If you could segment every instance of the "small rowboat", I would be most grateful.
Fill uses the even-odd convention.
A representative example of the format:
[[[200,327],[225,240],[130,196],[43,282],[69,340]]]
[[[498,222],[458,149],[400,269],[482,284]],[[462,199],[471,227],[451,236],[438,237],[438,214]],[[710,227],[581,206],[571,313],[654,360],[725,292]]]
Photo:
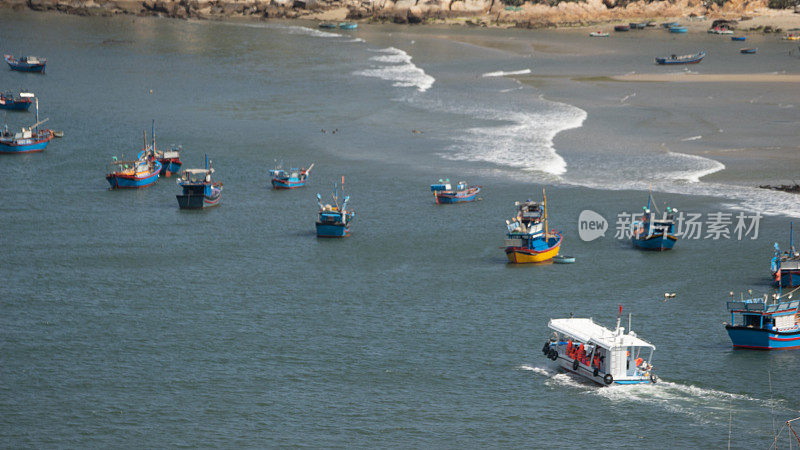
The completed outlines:
[[[668,29],[672,27],[675,27],[680,26],[679,22],[665,22],[661,24],[663,28]]]
[[[614,31],[619,32],[626,32],[630,30],[630,26],[628,25],[618,25],[614,26]]]
[[[746,39],[746,37],[744,36],[731,36],[731,40],[734,41],[745,41]]]
[[[338,25],[335,23],[331,23],[323,22],[318,25],[320,29],[321,28],[329,29],[333,29],[337,28]]]
[[[44,73],[47,60],[44,58],[35,57],[35,56],[22,57],[18,59],[13,56],[8,54],[3,56],[5,60],[9,65],[11,70],[30,72]]]
[[[753,54],[757,53],[757,48],[743,48],[739,50],[741,54]]]
[[[609,33],[605,32],[597,31],[593,32],[591,32],[590,35],[592,37],[609,37]]]
[[[678,56],[674,54],[668,57],[656,57],[655,62],[660,65],[683,64],[695,64],[700,62],[706,55],[706,51],[702,51],[697,54],[689,55]]]
[[[348,30],[353,30],[357,28],[357,23],[351,22],[343,22],[338,24],[338,28]]]
[[[575,263],[576,258],[571,256],[562,256],[560,255],[553,258],[553,262],[559,264],[570,264]]]
[[[683,33],[683,34],[687,33],[687,28],[685,27],[676,26],[674,27],[670,27],[669,30],[670,33]]]

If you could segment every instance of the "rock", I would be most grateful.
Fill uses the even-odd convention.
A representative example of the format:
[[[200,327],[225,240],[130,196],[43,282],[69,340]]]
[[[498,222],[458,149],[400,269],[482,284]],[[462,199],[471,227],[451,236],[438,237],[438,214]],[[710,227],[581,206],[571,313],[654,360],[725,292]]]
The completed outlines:
[[[407,19],[408,23],[413,24],[421,23],[423,20],[423,14],[421,9],[417,6],[413,6],[407,10]]]

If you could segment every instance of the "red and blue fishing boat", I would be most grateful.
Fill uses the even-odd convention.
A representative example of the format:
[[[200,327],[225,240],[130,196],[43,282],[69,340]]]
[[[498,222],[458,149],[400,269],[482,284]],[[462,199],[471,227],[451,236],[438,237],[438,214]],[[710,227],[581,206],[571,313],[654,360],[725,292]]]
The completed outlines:
[[[47,60],[43,58],[32,56],[16,58],[12,55],[5,54],[4,58],[12,70],[28,72],[33,72],[44,73]]]
[[[788,251],[781,252],[777,242],[774,245],[775,252],[770,265],[771,273],[775,284],[781,287],[789,287],[800,286],[800,253],[795,250],[793,243],[793,224],[790,222],[790,245]]]
[[[269,170],[271,181],[273,188],[278,190],[293,189],[305,186],[310,172],[314,165],[313,163],[307,168],[297,168],[283,169],[283,161],[274,169]]]
[[[39,120],[38,115],[38,98],[36,101],[36,123],[28,127],[22,127],[20,132],[14,133],[9,132],[7,122],[4,129],[0,134],[0,153],[6,153],[10,154],[23,153],[40,152],[45,150],[49,143],[54,137],[54,131],[47,129],[41,129],[38,127],[49,119]]]
[[[457,184],[455,189],[452,189],[449,179],[444,180],[440,179],[438,183],[430,185],[430,189],[434,194],[436,204],[449,204],[475,201],[482,187],[477,185],[468,186],[466,182],[462,181]]]
[[[15,97],[12,93],[8,92],[6,93],[0,93],[0,109],[16,111],[27,111],[33,103],[31,99],[35,95],[31,93],[20,93],[20,97]]]
[[[696,54],[685,55],[679,56],[674,54],[667,57],[656,57],[655,62],[660,65],[690,64],[695,64],[701,62],[706,55],[706,51],[702,51]]]
[[[727,307],[731,315],[731,323],[725,324],[725,328],[728,333],[734,347],[739,348],[770,350],[777,350],[796,349],[800,348],[800,300],[792,300],[791,295],[783,296],[779,293],[773,294],[771,300],[766,294],[760,298],[733,300],[727,302]]]
[[[525,202],[515,202],[519,209],[516,217],[511,220],[506,220],[507,232],[504,249],[510,263],[536,263],[548,261],[557,256],[562,242],[562,234],[548,230],[546,197],[543,189],[543,203],[539,203],[529,200]]]
[[[169,177],[173,174],[178,173],[182,164],[180,157],[181,146],[174,146],[168,151],[164,151],[158,150],[156,143],[154,123],[153,119],[151,130],[152,136],[152,151],[154,154],[156,159],[161,163],[162,167],[159,175],[163,177]],[[148,147],[146,143],[144,147]]]
[[[674,227],[675,225],[674,214],[678,211],[670,207],[666,207],[666,211],[660,219],[657,216],[658,211],[654,212],[650,209],[654,207],[651,193],[648,199],[648,205],[643,208],[643,215],[641,220],[634,221],[632,225],[632,242],[634,247],[645,250],[663,251],[671,249],[677,240],[677,238],[674,234]]]
[[[334,204],[323,204],[321,195],[317,192],[318,207],[319,205],[318,220],[316,223],[316,232],[318,237],[346,237],[350,235],[349,228],[351,222],[355,215],[355,211],[347,211],[347,204],[350,197],[345,195],[340,205],[339,198],[338,186],[334,182],[334,191],[332,195]],[[342,177],[342,195],[344,195],[344,177]]]
[[[221,203],[222,187],[222,182],[212,182],[211,177],[214,171],[206,157],[205,169],[187,169],[183,171],[180,179],[176,182],[183,190],[182,194],[176,196],[180,209],[203,209],[217,206]]]
[[[136,160],[130,161],[122,161],[113,156],[112,171],[105,176],[112,189],[142,188],[147,187],[153,184],[157,181],[163,165],[157,159],[155,153],[155,140],[153,139],[152,145],[147,145],[146,132],[143,132],[144,138],[144,148],[138,154]]]

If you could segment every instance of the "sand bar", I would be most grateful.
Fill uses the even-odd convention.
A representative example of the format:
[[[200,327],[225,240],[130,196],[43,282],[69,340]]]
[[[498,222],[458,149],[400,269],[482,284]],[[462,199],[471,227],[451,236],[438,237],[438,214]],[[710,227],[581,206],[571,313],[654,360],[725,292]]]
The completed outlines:
[[[660,82],[740,82],[763,83],[800,83],[800,74],[779,74],[771,73],[749,74],[706,74],[684,73],[670,73],[668,74],[629,74],[609,77],[612,79],[619,81]]]

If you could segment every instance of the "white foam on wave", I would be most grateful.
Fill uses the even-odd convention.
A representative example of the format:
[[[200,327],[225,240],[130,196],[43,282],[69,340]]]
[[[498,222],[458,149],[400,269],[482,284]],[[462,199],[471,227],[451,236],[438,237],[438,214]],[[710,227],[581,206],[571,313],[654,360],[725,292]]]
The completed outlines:
[[[702,139],[703,136],[702,135],[698,135],[696,136],[688,137],[680,140],[683,142],[698,140]]]
[[[664,177],[668,178],[696,183],[700,183],[700,178],[725,169],[725,165],[718,161],[700,156],[673,152],[667,152],[667,155],[674,157],[677,159],[683,159],[689,162],[690,169],[685,169],[669,172],[664,172]]]
[[[556,151],[553,144],[554,137],[561,131],[581,127],[587,116],[586,111],[573,106],[541,99],[543,108],[539,110],[504,110],[482,107],[472,111],[472,115],[477,119],[498,121],[499,125],[476,127],[465,130],[464,134],[455,137],[456,143],[447,148],[450,152],[441,154],[445,159],[472,161],[477,162],[482,161],[532,171],[538,171],[560,176],[567,171],[567,163]],[[456,108],[451,112],[464,113],[465,108]]]
[[[343,35],[335,33],[327,32],[315,29],[300,26],[290,25],[275,25],[275,28],[281,28],[287,30],[291,34],[300,34],[313,36],[320,37],[343,37]]]
[[[531,73],[531,69],[522,69],[524,70],[510,71],[500,71],[484,73],[481,77],[500,77],[516,75],[522,75]]]
[[[370,58],[370,61],[383,64],[381,66],[354,72],[357,75],[377,78],[389,81],[393,81],[393,86],[400,87],[415,87],[418,91],[423,92],[427,91],[435,83],[435,78],[427,74],[412,62],[412,57],[404,51],[393,47],[388,48],[376,51],[383,54]]]

